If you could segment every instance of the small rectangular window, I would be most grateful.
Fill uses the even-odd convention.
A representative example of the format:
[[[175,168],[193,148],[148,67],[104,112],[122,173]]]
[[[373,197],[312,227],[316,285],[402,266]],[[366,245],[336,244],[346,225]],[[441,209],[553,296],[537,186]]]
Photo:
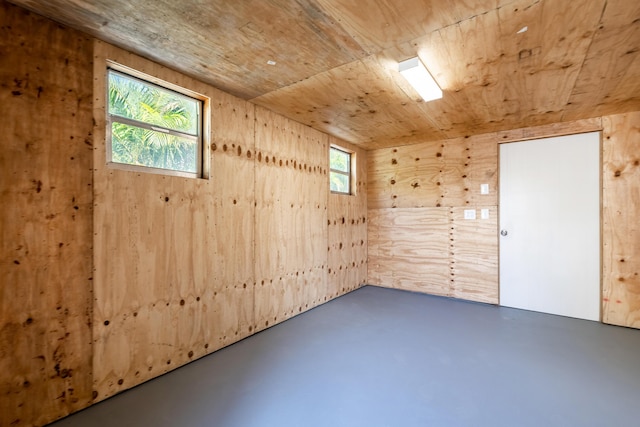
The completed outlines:
[[[202,119],[203,101],[110,68],[108,72],[107,147],[107,162],[125,165],[138,169],[142,168],[152,172],[194,177],[202,177],[202,132]]]
[[[352,193],[351,188],[352,154],[336,147],[330,147],[330,190],[337,193],[348,194]]]

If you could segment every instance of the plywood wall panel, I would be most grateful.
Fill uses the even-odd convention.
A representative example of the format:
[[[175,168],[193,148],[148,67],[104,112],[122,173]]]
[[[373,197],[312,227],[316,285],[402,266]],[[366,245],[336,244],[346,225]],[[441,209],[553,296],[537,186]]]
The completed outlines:
[[[65,28],[4,2],[0,2],[0,111],[3,133],[0,158],[0,426],[42,425],[88,405],[91,399],[91,226],[92,222],[91,135],[91,41],[81,33]]]
[[[211,127],[212,131],[211,150],[211,175],[210,180],[214,197],[214,206],[212,212],[215,219],[215,281],[217,285],[214,291],[217,311],[216,316],[210,321],[217,325],[217,337],[206,339],[205,345],[209,342],[209,351],[225,346],[251,334],[254,322],[255,250],[255,194],[254,190],[255,174],[255,142],[254,137],[255,107],[251,104],[218,92],[212,104]],[[194,248],[199,251],[210,251],[206,246]],[[199,283],[207,284],[206,279]]]
[[[637,219],[640,213],[640,157],[639,153],[640,141],[640,112],[603,117],[603,209],[602,213],[603,241],[602,259],[603,263],[603,321],[612,324],[640,328],[640,230]]]
[[[443,195],[441,176],[444,170],[444,160],[442,156],[442,144],[438,143],[430,144],[417,144],[411,148],[400,147],[370,151],[368,161],[369,165],[368,176],[370,183],[368,188],[370,209],[394,207],[434,207],[438,206]]]
[[[385,209],[369,209],[369,282],[376,285],[417,291],[447,296],[449,287],[449,271],[448,258],[449,240],[448,231],[449,227],[447,210],[442,208],[389,208]]]
[[[602,247],[603,269],[603,322],[638,328],[637,264],[634,260],[638,250],[634,218],[637,190],[635,174],[637,167],[638,112],[527,128],[450,140],[375,150],[368,153],[369,205],[369,283],[384,286],[397,286],[402,283],[402,288],[491,303],[498,303],[497,188],[497,143],[604,130],[603,167],[603,240]],[[395,253],[411,253],[416,243],[389,239],[392,232],[389,227],[396,219],[406,217],[406,210],[423,210],[424,199],[414,198],[411,191],[395,191],[395,183],[413,182],[422,185],[433,181],[435,175],[442,186],[440,195],[442,207],[449,208],[449,257],[431,258],[431,263],[441,269],[449,265],[448,285],[433,289],[423,289],[421,277],[410,262],[395,257]],[[407,167],[411,158],[433,157],[434,152],[441,154],[431,168]],[[464,209],[474,209],[478,219],[482,209],[489,209],[489,220],[464,220]],[[471,191],[485,181],[489,183],[490,195],[481,195]],[[405,274],[404,281],[396,280],[400,274]],[[440,168],[437,175],[433,172],[436,165]]]
[[[369,282],[376,285],[496,304],[498,300],[497,275],[497,207],[483,207],[490,210],[490,220],[480,220],[480,210],[476,220],[464,220],[464,208],[398,208],[369,210]]]
[[[369,185],[368,192],[370,209],[393,207],[429,207],[479,205],[496,205],[497,167],[497,150],[495,134],[486,135],[424,143],[371,151],[368,158],[369,170]],[[491,191],[489,195],[480,195],[480,185],[484,183],[489,184]]]
[[[444,141],[442,145],[442,156],[444,160],[444,167],[441,174],[443,191],[440,203],[441,206],[489,206],[497,204],[497,191],[498,179],[497,166],[497,147],[494,133]],[[481,184],[487,184],[489,188],[489,194],[481,194],[480,189]]]
[[[449,212],[450,233],[450,279],[451,289],[449,295],[456,298],[496,304],[499,298],[498,285],[498,210],[496,206],[480,206],[476,209],[476,219],[470,220],[464,219],[464,210],[469,207],[452,208]],[[481,209],[487,209],[489,213],[489,219],[481,219]]]
[[[191,341],[193,333],[179,336],[178,326],[200,303],[198,296],[204,304],[215,297],[206,291],[199,295],[196,279],[214,282],[216,275],[212,263],[208,261],[207,250],[215,246],[215,241],[207,231],[214,226],[213,218],[205,218],[206,212],[213,204],[212,198],[203,197],[187,200],[182,195],[194,190],[188,179],[182,178],[180,183],[171,182],[173,177],[113,170],[105,173],[109,184],[102,182],[100,174],[96,173],[96,210],[95,222],[96,244],[95,252],[96,262],[94,329],[94,384],[97,400],[106,397],[146,379],[154,377],[186,362],[190,350],[204,355],[203,331],[198,331],[196,341]],[[196,251],[200,245],[206,250]],[[205,193],[201,187],[198,192]]]
[[[364,150],[330,137],[329,143],[338,145],[344,149],[351,150],[355,160],[355,192],[351,195],[334,194],[330,192],[328,202],[328,249],[327,291],[325,297],[332,298],[353,290],[365,284],[367,279],[367,154]]]
[[[94,396],[99,400],[165,372],[249,335],[253,329],[254,244],[253,233],[255,201],[253,195],[254,167],[253,106],[172,71],[102,42],[95,41],[95,136],[95,246],[94,377]],[[212,137],[206,151],[211,172],[206,179],[193,179],[122,170],[106,165],[104,139],[104,72],[108,59],[210,97]]]
[[[285,274],[271,276],[283,297],[261,300],[260,309],[271,303],[279,307],[274,322],[288,318],[360,285],[366,276],[366,171],[359,172],[358,195],[353,202],[342,206],[334,199],[335,216],[342,209],[353,224],[344,230],[353,248],[340,254],[338,270],[345,272],[329,294],[326,277],[327,262],[328,136],[272,114],[268,117],[279,130],[273,140],[260,139],[272,156],[256,151],[255,107],[173,71],[99,41],[95,41],[2,3],[2,18],[12,22],[1,27],[13,44],[21,44],[8,59],[7,71],[26,74],[3,79],[17,86],[2,93],[11,107],[8,145],[12,147],[1,160],[7,164],[3,194],[10,203],[2,204],[3,226],[19,219],[28,221],[2,229],[4,243],[25,242],[9,249],[20,253],[9,266],[7,279],[20,287],[2,287],[2,341],[23,359],[1,358],[12,378],[2,382],[3,391],[13,396],[2,400],[2,416],[18,425],[42,424],[159,375],[255,332],[256,242],[256,162],[289,169],[290,173],[281,177],[262,174],[261,188],[268,189],[271,220],[266,227],[282,237],[275,264],[283,260]],[[207,147],[208,179],[189,179],[122,170],[105,165],[105,68],[108,59],[210,97],[212,143]],[[262,239],[261,257],[270,257],[274,243]],[[40,115],[44,108],[51,119],[33,123],[21,118]],[[22,173],[32,178],[12,183]],[[19,206],[26,215],[16,216],[14,207]],[[301,199],[299,189],[309,189]],[[27,299],[29,304],[14,304]]]
[[[255,125],[256,157],[255,169],[256,215],[255,219],[256,277],[255,300],[255,328],[260,330],[288,318],[324,301],[326,289],[327,255],[328,148],[328,136],[257,107]]]

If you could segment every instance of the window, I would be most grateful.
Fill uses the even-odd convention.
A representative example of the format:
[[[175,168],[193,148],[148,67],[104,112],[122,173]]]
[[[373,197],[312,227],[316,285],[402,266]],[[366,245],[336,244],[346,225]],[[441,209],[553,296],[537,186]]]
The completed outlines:
[[[352,194],[351,187],[352,154],[337,147],[330,147],[330,190],[333,192],[345,194]]]
[[[203,101],[110,68],[108,72],[107,145],[107,161],[113,164],[128,165],[127,168],[140,169],[152,172],[193,177],[202,177],[203,164],[202,119]]]

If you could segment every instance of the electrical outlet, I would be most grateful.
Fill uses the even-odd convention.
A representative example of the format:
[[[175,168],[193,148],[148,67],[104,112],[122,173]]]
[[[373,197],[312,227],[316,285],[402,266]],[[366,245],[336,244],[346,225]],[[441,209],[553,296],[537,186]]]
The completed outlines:
[[[471,210],[466,209],[465,211],[464,209],[464,219],[467,220],[472,220],[476,219],[476,211],[475,209],[471,209]]]

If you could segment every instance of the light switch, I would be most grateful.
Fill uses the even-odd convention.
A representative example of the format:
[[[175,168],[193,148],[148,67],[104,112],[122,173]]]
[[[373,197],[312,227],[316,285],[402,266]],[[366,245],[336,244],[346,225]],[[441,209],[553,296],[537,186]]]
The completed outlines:
[[[472,220],[476,219],[476,210],[472,209],[473,210],[464,210],[464,219],[467,220]]]
[[[481,209],[481,219],[489,219],[489,209]]]
[[[480,187],[480,193],[483,195],[488,195],[489,193],[489,184],[481,184]]]

